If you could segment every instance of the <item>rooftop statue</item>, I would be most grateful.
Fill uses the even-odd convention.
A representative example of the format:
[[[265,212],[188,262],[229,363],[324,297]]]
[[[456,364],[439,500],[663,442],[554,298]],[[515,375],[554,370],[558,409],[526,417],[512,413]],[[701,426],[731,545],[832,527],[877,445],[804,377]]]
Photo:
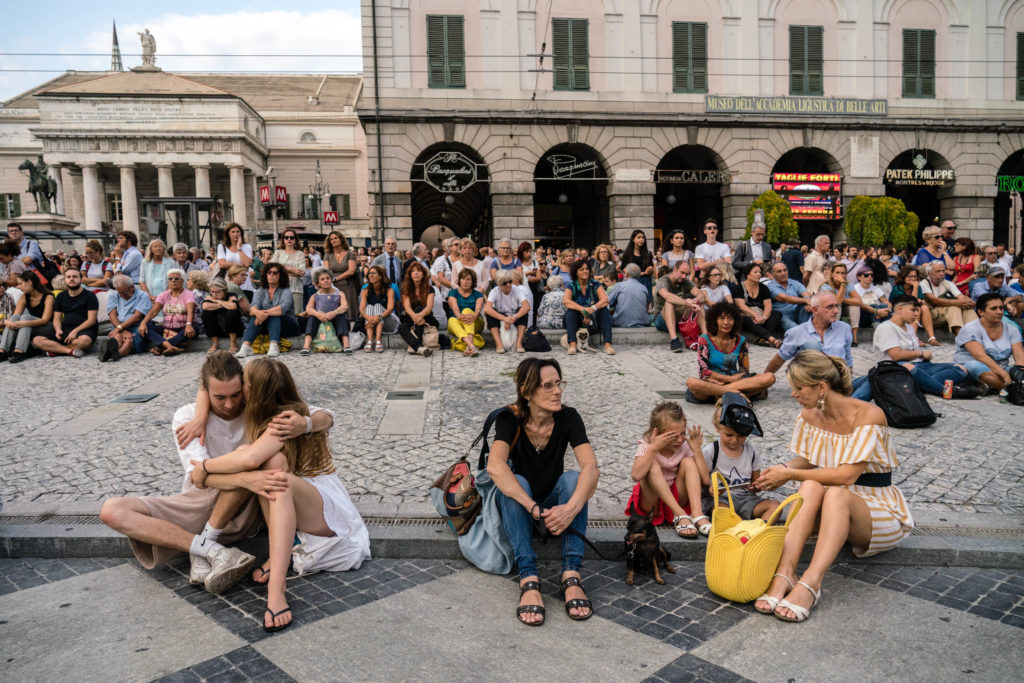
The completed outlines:
[[[137,33],[140,37],[142,49],[142,66],[155,67],[155,58],[156,44],[154,36],[149,31],[147,27],[143,32]]]

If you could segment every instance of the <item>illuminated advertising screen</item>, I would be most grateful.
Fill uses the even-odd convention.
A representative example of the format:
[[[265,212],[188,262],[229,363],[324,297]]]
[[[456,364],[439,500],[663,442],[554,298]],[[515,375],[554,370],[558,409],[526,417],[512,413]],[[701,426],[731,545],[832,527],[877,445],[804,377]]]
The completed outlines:
[[[841,218],[841,175],[832,173],[774,173],[773,178],[773,190],[790,204],[794,220],[837,220]]]

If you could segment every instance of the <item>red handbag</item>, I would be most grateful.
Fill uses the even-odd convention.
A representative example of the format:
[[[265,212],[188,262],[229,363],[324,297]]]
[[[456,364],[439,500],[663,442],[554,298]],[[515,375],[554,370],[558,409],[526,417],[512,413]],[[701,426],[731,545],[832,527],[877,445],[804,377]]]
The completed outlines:
[[[481,503],[467,457],[463,456],[447,469],[443,475],[434,482],[432,486],[441,490],[448,523],[458,536],[468,532],[480,511]]]
[[[700,329],[698,321],[698,314],[691,310],[689,317],[679,322],[677,326],[678,332],[682,338],[682,342],[687,349],[695,350],[700,333]]]

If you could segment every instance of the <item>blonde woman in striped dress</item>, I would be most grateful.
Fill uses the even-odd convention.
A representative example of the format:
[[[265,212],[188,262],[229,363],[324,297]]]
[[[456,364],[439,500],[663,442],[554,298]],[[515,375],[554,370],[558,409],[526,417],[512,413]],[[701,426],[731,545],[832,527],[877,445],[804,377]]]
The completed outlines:
[[[772,491],[788,481],[798,482],[804,501],[787,534],[778,568],[768,591],[754,603],[760,613],[772,613],[786,621],[804,621],[820,598],[823,577],[844,544],[849,542],[856,557],[867,557],[895,547],[912,531],[914,524],[902,492],[891,483],[891,473],[898,463],[891,446],[890,433],[883,412],[877,406],[851,398],[851,373],[844,360],[813,350],[803,350],[792,359],[787,372],[793,396],[803,408],[796,422],[789,448],[797,455],[787,463],[766,468],[755,485]],[[796,567],[807,538],[816,531],[817,539],[811,563],[797,581]]]

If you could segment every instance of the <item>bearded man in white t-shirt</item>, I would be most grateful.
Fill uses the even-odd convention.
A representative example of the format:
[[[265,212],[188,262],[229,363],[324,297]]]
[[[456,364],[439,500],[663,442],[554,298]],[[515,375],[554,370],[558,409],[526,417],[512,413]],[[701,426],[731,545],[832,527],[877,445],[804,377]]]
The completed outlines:
[[[201,370],[201,386],[196,403],[178,408],[172,422],[184,475],[181,494],[162,497],[119,497],[105,500],[99,516],[105,524],[127,536],[137,560],[145,569],[152,569],[168,561],[181,552],[189,553],[191,564],[189,579],[191,584],[202,584],[211,593],[220,594],[247,574],[255,562],[255,557],[237,548],[224,546],[252,536],[259,527],[259,504],[253,494],[270,499],[287,488],[287,478],[281,470],[257,470],[232,474],[211,474],[206,477],[206,489],[196,489],[191,481],[192,461],[200,462],[229,453],[244,445],[244,399],[242,366],[229,351],[219,351],[208,356]],[[333,413],[312,407],[308,418],[293,411],[285,411],[272,420],[269,430],[282,441],[333,426]]]

